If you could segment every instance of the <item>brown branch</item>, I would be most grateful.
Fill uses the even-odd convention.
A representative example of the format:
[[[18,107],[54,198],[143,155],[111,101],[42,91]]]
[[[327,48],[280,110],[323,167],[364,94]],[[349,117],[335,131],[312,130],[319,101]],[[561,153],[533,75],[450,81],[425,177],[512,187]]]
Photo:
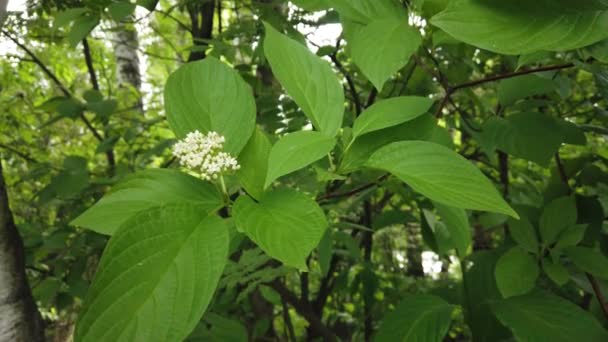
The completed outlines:
[[[6,149],[7,150],[15,154],[25,160],[33,163],[40,164],[40,162],[32,157],[26,153],[20,151],[16,149],[4,144],[0,144],[0,148]]]
[[[309,327],[311,331],[323,337],[323,341],[337,341],[337,338],[328,327],[324,325],[320,318],[316,315],[311,305],[307,302],[303,302],[282,283],[278,279],[268,284],[269,286],[275,290],[279,294],[282,299],[294,307],[295,310],[309,323]]]
[[[567,63],[556,65],[546,66],[513,72],[506,73],[492,76],[464,83],[451,87],[452,91],[470,87],[474,87],[482,84],[495,81],[514,77],[538,72],[558,70],[574,67],[574,63]]]
[[[293,341],[293,342],[297,341],[293,325],[289,312],[288,304],[284,298],[281,298],[282,308],[283,318],[285,325],[286,328],[288,332],[288,337],[289,335],[288,341]]]
[[[82,39],[83,51],[85,61],[89,75],[91,84],[94,90],[99,91],[100,89],[93,63],[90,47],[86,38]],[[113,149],[109,149],[105,153],[108,164],[108,169],[110,176],[114,176],[116,165],[115,157]],[[81,113],[80,116],[85,123],[89,129],[95,136],[99,141],[103,141],[104,139],[97,131],[88,120],[84,115],[84,113]]]
[[[28,55],[29,55],[33,62],[39,66],[42,70],[58,87],[66,97],[73,97],[69,91],[51,70],[49,70],[46,66],[31,50],[21,43],[15,38],[10,35],[6,30],[2,30],[2,33],[20,48]]]
[[[602,292],[598,282],[592,274],[586,273],[588,280],[592,287],[598,301],[600,305],[600,307],[606,319],[608,319],[608,303],[605,298]]]
[[[365,105],[366,108],[371,106],[375,101],[378,94],[378,92],[376,88],[375,87],[371,90]]]
[[[7,37],[20,48],[28,55],[29,55],[33,62],[39,66],[42,70],[56,85],[67,98],[71,98],[73,97],[71,93],[63,84],[51,70],[26,46],[21,43],[15,38],[10,35],[6,30],[2,30],[2,33]],[[85,124],[89,130],[95,137],[98,141],[103,141],[103,137],[98,133],[89,120],[85,117],[83,113],[80,113],[80,118]]]
[[[384,176],[380,177],[377,181],[363,185],[346,192],[338,193],[328,193],[317,197],[316,201],[321,201],[331,199],[346,197],[350,197],[360,193],[377,185],[384,180],[388,178],[389,174],[385,174]]]
[[[90,49],[88,42],[88,41],[85,37],[82,41],[83,51],[85,57],[85,61],[93,89],[99,91],[100,89],[96,74],[94,68],[92,59]]]
[[[355,106],[356,116],[358,116],[362,111],[362,107],[360,99],[357,91],[354,82],[342,64],[337,57],[337,54],[340,47],[341,42],[341,38],[338,38],[336,44],[335,48],[335,52],[329,55],[330,58],[340,72],[344,75]]]

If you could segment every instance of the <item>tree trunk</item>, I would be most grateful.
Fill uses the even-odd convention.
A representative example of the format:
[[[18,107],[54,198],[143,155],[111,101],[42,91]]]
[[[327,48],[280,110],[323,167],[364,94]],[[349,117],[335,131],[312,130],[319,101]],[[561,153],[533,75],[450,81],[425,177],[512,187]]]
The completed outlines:
[[[134,91],[135,98],[133,101],[129,101],[129,105],[133,104],[138,110],[143,110],[143,104],[141,96],[141,83],[140,62],[138,54],[139,41],[137,31],[133,25],[126,22],[121,22],[114,33],[113,47],[114,47],[116,62],[116,73],[119,86],[123,88],[127,87]]]
[[[190,54],[188,60],[189,62],[203,59],[206,57],[205,49],[208,45],[208,41],[212,38],[215,9],[215,0],[207,0],[200,2],[192,2],[187,5],[188,14],[189,14],[191,22],[191,30],[194,50]]]
[[[2,164],[0,159],[0,341],[23,342],[33,342],[44,341],[44,329],[42,320],[32,296],[25,272],[25,263],[23,242],[14,222],[9,206],[7,190],[2,171]]]

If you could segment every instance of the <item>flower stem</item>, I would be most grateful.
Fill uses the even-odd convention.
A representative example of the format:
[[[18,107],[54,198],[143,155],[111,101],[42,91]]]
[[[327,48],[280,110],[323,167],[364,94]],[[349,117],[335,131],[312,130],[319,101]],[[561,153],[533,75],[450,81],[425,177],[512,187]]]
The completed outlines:
[[[224,196],[226,204],[227,203],[229,202],[229,196],[225,183],[224,179],[222,174],[220,174],[219,179],[221,190]]]

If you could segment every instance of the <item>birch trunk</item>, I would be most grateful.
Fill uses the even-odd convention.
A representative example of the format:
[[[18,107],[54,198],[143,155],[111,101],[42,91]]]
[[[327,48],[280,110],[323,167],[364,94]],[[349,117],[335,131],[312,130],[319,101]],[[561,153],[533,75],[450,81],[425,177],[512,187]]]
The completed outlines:
[[[0,341],[21,342],[33,342],[44,341],[44,331],[43,322],[31,294],[25,271],[24,249],[22,240],[16,227],[9,207],[8,196],[2,170],[2,165],[0,160]]]

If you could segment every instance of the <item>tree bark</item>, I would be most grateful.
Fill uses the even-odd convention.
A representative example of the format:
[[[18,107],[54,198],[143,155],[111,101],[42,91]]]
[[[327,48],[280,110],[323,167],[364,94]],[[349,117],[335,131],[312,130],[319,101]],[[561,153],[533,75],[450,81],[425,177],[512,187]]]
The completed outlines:
[[[23,242],[15,224],[9,207],[8,196],[2,170],[2,164],[0,159],[0,341],[23,342],[33,342],[44,341],[44,329],[43,322],[32,296],[25,272],[25,263]]]
[[[119,23],[114,32],[113,44],[116,63],[116,72],[118,84],[120,88],[131,87],[135,92],[135,98],[133,102],[129,101],[129,105],[133,104],[133,106],[143,112],[143,104],[141,96],[141,81],[140,62],[138,52],[139,42],[138,33],[134,26],[126,22]]]
[[[208,44],[207,40],[212,39],[214,17],[215,13],[215,0],[206,0],[201,3],[197,2],[192,2],[187,5],[188,14],[189,14],[191,22],[191,30],[194,49],[190,54],[188,60],[189,62],[203,59],[207,56],[204,49]]]

